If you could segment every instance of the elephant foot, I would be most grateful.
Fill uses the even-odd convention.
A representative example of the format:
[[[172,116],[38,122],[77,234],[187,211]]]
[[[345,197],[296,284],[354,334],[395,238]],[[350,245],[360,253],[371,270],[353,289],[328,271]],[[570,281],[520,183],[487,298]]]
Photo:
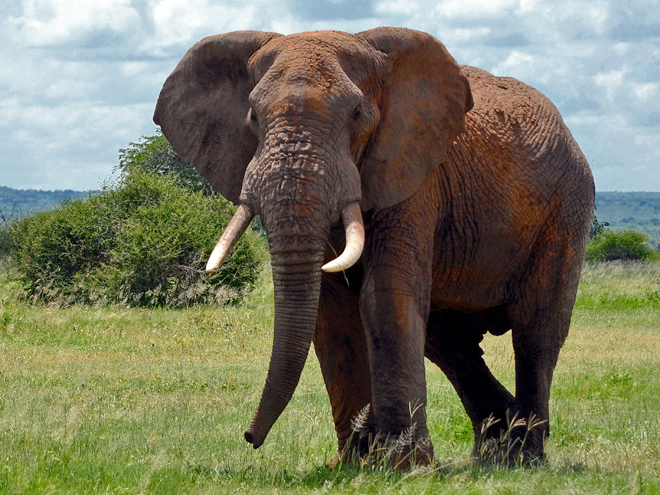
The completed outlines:
[[[371,430],[366,429],[362,431],[353,431],[343,442],[340,438],[338,453],[329,464],[330,468],[335,468],[341,464],[346,465],[359,465],[364,463],[364,459],[368,458],[373,446],[375,436]]]
[[[405,431],[399,435],[365,434],[350,438],[339,451],[337,455],[330,461],[329,466],[334,468],[340,465],[379,466],[384,465],[395,470],[406,470],[412,467],[431,464],[434,458],[432,442],[429,436],[419,437],[414,437],[411,431]]]
[[[421,437],[413,437],[410,431],[405,431],[401,434],[387,437],[385,441],[379,446],[380,451],[377,455],[382,457],[383,461],[393,468],[399,470],[407,470],[414,467],[428,465],[432,463],[434,458],[433,446],[429,434]]]
[[[542,465],[545,461],[544,445],[548,435],[548,422],[540,420],[533,415],[526,419],[520,417],[517,412],[513,413],[509,409],[504,419],[498,419],[491,415],[475,427],[475,443],[472,453],[472,457],[477,464],[486,465],[503,465],[511,467]]]

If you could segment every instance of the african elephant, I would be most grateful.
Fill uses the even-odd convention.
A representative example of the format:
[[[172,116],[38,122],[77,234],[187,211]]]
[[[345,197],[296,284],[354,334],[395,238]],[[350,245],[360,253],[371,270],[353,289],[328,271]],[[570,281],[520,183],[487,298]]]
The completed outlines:
[[[274,341],[268,374],[258,410],[244,436],[257,449],[293,395],[313,339],[331,404],[340,453],[364,453],[365,439],[352,434],[351,421],[360,411],[367,410],[364,429],[387,443],[407,432],[420,463],[434,455],[426,423],[425,356],[441,368],[457,391],[474,426],[478,447],[482,425],[487,418],[536,417],[542,424],[528,433],[521,453],[527,461],[543,459],[551,381],[559,351],[567,335],[593,212],[594,186],[589,166],[555,107],[539,92],[514,79],[496,77],[476,68],[459,66],[436,38],[422,32],[396,28],[378,28],[356,34],[326,31],[287,35],[246,30],[209,37],[192,46],[163,85],[153,118],[183,160],[192,163],[217,191],[240,206],[208,262],[207,270],[215,271],[256,214],[266,229],[271,254],[275,299]],[[515,396],[508,392],[487,368],[479,345],[486,331],[499,335],[512,329],[516,374]],[[520,437],[528,430],[523,426],[513,432]]]

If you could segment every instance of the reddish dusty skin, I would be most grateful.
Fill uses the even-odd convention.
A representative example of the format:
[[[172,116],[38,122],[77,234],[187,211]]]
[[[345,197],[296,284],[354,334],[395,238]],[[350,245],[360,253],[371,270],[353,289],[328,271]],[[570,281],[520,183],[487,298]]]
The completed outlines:
[[[548,399],[553,370],[568,330],[593,209],[594,187],[588,164],[554,106],[543,95],[516,80],[496,77],[478,69],[458,66],[442,45],[430,35],[405,29],[379,28],[354,35],[338,32],[314,32],[287,36],[249,31],[210,37],[193,46],[163,86],[154,118],[181,157],[195,166],[224,196],[260,215],[270,242],[275,290],[275,338],[268,376],[261,403],[245,438],[258,447],[294,392],[313,337],[332,407],[341,454],[365,453],[367,438],[351,434],[351,419],[367,405],[371,407],[363,432],[395,438],[414,423],[413,442],[400,455],[417,446],[418,462],[434,455],[426,426],[424,355],[441,367],[454,385],[478,434],[482,423],[491,414],[503,421],[507,415],[534,416],[544,423],[530,432],[522,453],[527,461],[543,460],[543,441],[548,432]],[[321,266],[342,251],[345,238],[339,215],[346,205],[360,200],[367,240],[360,262],[343,273],[322,275]],[[485,332],[500,334],[512,329],[516,363],[516,390],[513,396],[493,377],[483,361],[479,344]],[[518,428],[513,435],[523,436],[526,428]],[[475,450],[484,438],[476,437]]]

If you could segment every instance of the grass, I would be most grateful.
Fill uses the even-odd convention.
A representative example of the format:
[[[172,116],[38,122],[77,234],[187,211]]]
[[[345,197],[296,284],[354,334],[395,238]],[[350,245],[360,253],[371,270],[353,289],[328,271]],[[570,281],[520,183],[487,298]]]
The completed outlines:
[[[272,290],[266,275],[258,289],[244,305],[225,307],[195,307],[183,310],[28,306],[15,298],[11,285],[3,279],[0,291],[0,493],[380,493],[660,493],[660,307],[646,296],[660,289],[660,265],[620,265],[586,266],[570,333],[556,371],[551,403],[551,436],[547,446],[548,462],[545,467],[524,469],[474,467],[470,461],[473,431],[458,398],[443,374],[432,364],[427,365],[429,426],[438,461],[432,468],[404,473],[393,472],[382,466],[328,468],[337,448],[329,405],[316,359],[311,355],[292,401],[262,447],[255,451],[241,437],[258,403],[266,373],[272,337]],[[509,335],[484,339],[485,358],[506,386],[513,387],[513,354]]]

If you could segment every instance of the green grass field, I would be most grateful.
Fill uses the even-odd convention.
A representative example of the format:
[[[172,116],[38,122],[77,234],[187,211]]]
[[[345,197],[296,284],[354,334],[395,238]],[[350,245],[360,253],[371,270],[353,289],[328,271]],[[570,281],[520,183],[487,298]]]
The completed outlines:
[[[313,352],[292,401],[261,448],[254,451],[241,437],[257,405],[265,378],[272,336],[272,290],[265,273],[264,281],[245,304],[235,307],[201,307],[179,310],[73,307],[61,309],[27,305],[17,300],[4,276],[0,287],[0,493],[183,493],[188,494],[233,493],[660,493],[660,264],[586,267],[570,334],[557,367],[551,402],[551,434],[546,467],[517,469],[474,467],[469,458],[472,441],[471,426],[455,393],[438,368],[428,364],[429,422],[438,462],[430,469],[399,473],[379,467],[327,467],[336,449],[329,404]],[[513,384],[513,356],[509,335],[485,339],[486,356],[498,377],[509,387]]]

